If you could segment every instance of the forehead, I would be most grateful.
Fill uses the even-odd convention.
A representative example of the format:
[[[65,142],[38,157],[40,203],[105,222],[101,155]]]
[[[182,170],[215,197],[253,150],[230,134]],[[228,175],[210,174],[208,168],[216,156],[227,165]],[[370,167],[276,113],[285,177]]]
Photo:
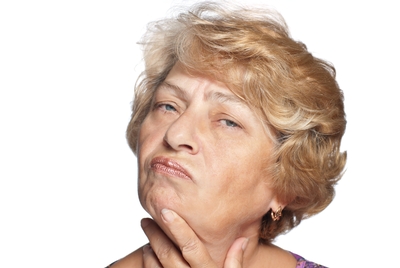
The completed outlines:
[[[208,101],[215,102],[223,104],[231,104],[243,106],[247,108],[250,108],[244,101],[234,94],[229,90],[222,90],[216,89],[209,90],[205,92],[203,97],[204,101]],[[176,84],[173,82],[163,81],[157,90],[158,91],[165,91],[178,97],[181,99],[188,100],[190,99],[190,94],[187,89],[186,85],[181,86]]]
[[[179,62],[173,66],[165,80],[156,88],[168,91],[185,98],[188,93],[193,90],[204,90],[206,99],[222,102],[235,102],[238,104],[249,106],[243,97],[235,91],[221,79],[218,79],[215,75],[211,75],[206,73],[195,70],[193,71],[186,68]],[[218,77],[222,77],[219,74]]]

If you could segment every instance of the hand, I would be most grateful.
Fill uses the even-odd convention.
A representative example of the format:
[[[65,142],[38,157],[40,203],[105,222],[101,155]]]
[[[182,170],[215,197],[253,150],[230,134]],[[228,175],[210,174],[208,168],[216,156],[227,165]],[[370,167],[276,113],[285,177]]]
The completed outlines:
[[[150,219],[142,219],[142,227],[150,242],[151,247],[148,245],[143,248],[143,257],[144,267],[163,267],[167,268],[172,267],[187,267],[198,268],[203,267],[214,268],[218,267],[212,259],[206,248],[186,222],[178,215],[174,212],[165,208],[162,212],[162,217],[166,226],[176,242],[176,246],[154,221]],[[243,267],[243,255],[248,239],[243,237],[234,241],[227,254],[224,264],[224,268],[239,268]]]

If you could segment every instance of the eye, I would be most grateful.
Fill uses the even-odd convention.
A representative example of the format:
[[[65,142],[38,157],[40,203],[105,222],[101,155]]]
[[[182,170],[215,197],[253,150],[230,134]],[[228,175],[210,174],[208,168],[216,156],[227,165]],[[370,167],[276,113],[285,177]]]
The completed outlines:
[[[228,127],[233,127],[231,128],[240,127],[238,124],[231,120],[225,119],[223,119],[220,121]]]
[[[157,103],[155,106],[156,109],[159,109],[166,112],[173,112],[177,111],[173,105],[165,103]]]
[[[176,111],[176,110],[172,105],[168,104],[163,104],[165,110],[170,111]]]

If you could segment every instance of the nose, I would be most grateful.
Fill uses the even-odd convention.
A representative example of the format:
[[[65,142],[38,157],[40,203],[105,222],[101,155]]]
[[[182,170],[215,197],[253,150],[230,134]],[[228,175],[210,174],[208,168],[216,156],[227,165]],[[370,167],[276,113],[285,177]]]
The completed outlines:
[[[195,154],[199,151],[200,145],[199,147],[198,133],[199,135],[198,129],[199,119],[188,111],[186,111],[182,114],[174,121],[171,124],[168,128],[164,136],[164,141],[167,146],[177,151],[185,151],[191,154]]]

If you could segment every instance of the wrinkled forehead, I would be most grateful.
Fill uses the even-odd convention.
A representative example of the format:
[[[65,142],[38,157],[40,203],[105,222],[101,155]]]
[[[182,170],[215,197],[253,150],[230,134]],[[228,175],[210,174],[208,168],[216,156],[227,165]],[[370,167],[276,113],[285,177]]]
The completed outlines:
[[[247,99],[244,90],[244,79],[245,73],[244,69],[240,66],[230,66],[230,68],[227,66],[221,66],[221,62],[217,61],[213,63],[209,63],[199,64],[194,68],[185,64],[181,62],[177,62],[174,66],[178,66],[184,70],[188,75],[195,77],[200,77],[202,76],[210,78],[217,82],[222,84],[234,94],[237,98],[250,107],[256,107],[252,103],[250,99]]]

